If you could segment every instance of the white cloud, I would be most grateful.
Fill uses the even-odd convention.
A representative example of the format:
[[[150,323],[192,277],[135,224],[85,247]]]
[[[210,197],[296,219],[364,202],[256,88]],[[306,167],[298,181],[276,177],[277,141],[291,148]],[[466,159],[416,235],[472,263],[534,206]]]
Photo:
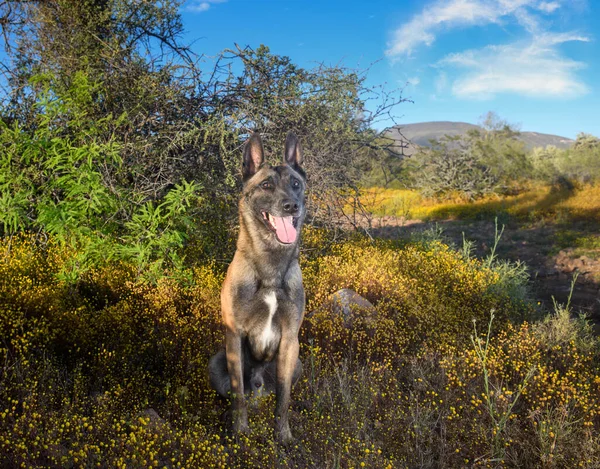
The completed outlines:
[[[545,1],[540,3],[537,7],[537,9],[546,13],[551,13],[557,9],[560,8],[560,3],[556,1],[546,2]]]
[[[498,23],[506,16],[516,16],[521,24],[528,23],[530,28],[534,28],[536,24],[535,18],[527,13],[528,8],[539,10],[549,13],[560,7],[560,3],[556,1],[551,2],[536,0],[437,0],[395,31],[386,51],[386,56],[395,57],[411,54],[420,44],[432,45],[440,31],[463,26],[483,25],[493,23]]]
[[[514,15],[518,23],[527,31],[532,34],[534,34],[540,30],[540,24],[537,16],[531,13],[525,9],[522,8],[515,11]]]
[[[419,47],[432,45],[438,35],[451,29],[466,28],[494,23],[501,24],[509,20],[523,28],[524,38],[516,42],[451,53],[434,65],[439,71],[434,83],[436,97],[443,95],[449,88],[456,97],[475,99],[489,99],[500,93],[511,93],[528,96],[569,98],[584,95],[590,91],[577,72],[585,67],[584,63],[568,59],[559,47],[564,43],[573,41],[586,42],[590,39],[582,34],[571,32],[549,32],[547,15],[553,13],[562,6],[565,0],[435,0],[395,31],[385,54],[392,59],[410,55]]]
[[[185,4],[183,10],[188,12],[199,13],[204,12],[210,9],[211,5],[219,3],[224,3],[228,0],[191,0]]]
[[[409,78],[407,81],[407,83],[411,85],[416,87],[420,82],[420,78],[415,76],[416,77]]]
[[[560,33],[556,34],[545,32],[531,38],[526,44],[521,42],[505,45],[496,45],[449,55],[437,63],[438,66],[454,66],[467,69],[466,73],[458,77],[452,84],[452,92],[456,97],[478,99],[489,99],[500,93],[514,93],[528,96],[569,98],[583,95],[589,91],[587,86],[579,80],[575,71],[583,68],[585,64],[571,60],[560,55],[555,46],[568,41],[589,41],[585,36],[569,33]]]
[[[452,24],[456,25],[473,24],[480,22],[489,22],[489,18],[496,15],[488,6],[476,0],[451,0],[450,2],[438,1],[395,31],[393,39],[389,44],[385,55],[394,56],[405,54],[410,54],[417,45],[423,43],[429,46],[435,41],[434,31],[443,24]]]
[[[186,9],[189,11],[196,12],[202,12],[207,10],[210,8],[210,4],[207,2],[202,2],[198,3],[189,5]]]

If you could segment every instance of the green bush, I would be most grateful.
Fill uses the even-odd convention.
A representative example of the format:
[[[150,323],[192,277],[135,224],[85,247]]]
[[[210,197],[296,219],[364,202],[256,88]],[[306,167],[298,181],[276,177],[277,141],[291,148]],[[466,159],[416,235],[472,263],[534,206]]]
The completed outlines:
[[[600,179],[600,140],[592,135],[580,133],[574,143],[570,148],[562,150],[552,146],[544,148],[535,148],[528,156],[533,167],[532,178],[572,189],[577,185],[594,183]]]
[[[426,197],[443,197],[460,195],[468,199],[473,199],[492,192],[507,193],[516,189],[531,173],[531,163],[527,157],[523,142],[516,139],[518,133],[505,124],[503,127],[469,131],[465,136],[446,136],[437,141],[433,140],[430,148],[421,148],[409,158],[405,166],[411,186],[419,189]]]
[[[412,182],[412,186],[418,188],[425,197],[441,197],[458,193],[469,199],[475,198],[484,194],[495,191],[499,183],[498,177],[493,173],[491,168],[476,158],[469,144],[464,141],[459,137],[446,136],[438,141],[433,141],[431,148],[422,148],[410,158],[407,166]]]
[[[25,129],[16,122],[11,126],[0,120],[0,220],[4,236],[12,236],[23,231],[38,231],[52,236],[53,240],[74,249],[77,254],[70,265],[65,265],[62,274],[74,280],[83,272],[112,259],[134,262],[140,273],[156,278],[164,274],[166,268],[183,265],[178,251],[183,245],[192,223],[191,215],[197,210],[200,201],[198,184],[182,181],[157,200],[148,200],[147,195],[116,182],[126,172],[121,155],[121,144],[117,138],[102,140],[108,129],[117,130],[127,118],[125,114],[117,118],[95,119],[91,111],[95,107],[91,97],[102,92],[102,88],[88,80],[84,73],[75,74],[73,87],[59,95],[52,77],[35,77],[41,87],[36,104],[36,119],[34,130]]]

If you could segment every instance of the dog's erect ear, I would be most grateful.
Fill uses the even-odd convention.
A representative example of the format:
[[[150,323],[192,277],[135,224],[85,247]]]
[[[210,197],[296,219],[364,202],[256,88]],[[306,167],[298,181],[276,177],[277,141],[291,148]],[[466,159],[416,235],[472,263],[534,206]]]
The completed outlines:
[[[254,132],[248,141],[246,142],[244,152],[242,170],[243,180],[245,181],[255,174],[264,161],[264,151],[260,135],[258,132]]]
[[[301,149],[300,144],[295,134],[289,131],[286,138],[285,150],[284,159],[285,163],[291,166],[301,166],[303,163],[303,158]]]

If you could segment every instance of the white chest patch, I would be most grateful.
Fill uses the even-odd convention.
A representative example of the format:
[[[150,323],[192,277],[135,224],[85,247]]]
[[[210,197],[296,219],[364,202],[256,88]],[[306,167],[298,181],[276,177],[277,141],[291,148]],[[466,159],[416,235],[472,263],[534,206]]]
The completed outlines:
[[[274,334],[272,330],[272,318],[276,311],[277,307],[277,300],[275,292],[270,292],[264,295],[264,300],[269,309],[269,315],[263,330],[260,335],[260,340],[262,347],[266,347],[274,338]]]

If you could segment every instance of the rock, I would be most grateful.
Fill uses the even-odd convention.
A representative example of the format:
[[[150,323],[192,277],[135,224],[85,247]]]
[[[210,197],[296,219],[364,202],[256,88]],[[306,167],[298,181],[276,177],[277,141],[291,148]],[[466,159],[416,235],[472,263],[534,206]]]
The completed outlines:
[[[309,313],[309,316],[324,309],[330,309],[334,314],[343,316],[345,325],[349,327],[351,326],[353,312],[360,311],[368,320],[372,320],[376,310],[373,304],[353,290],[349,289],[341,289],[329,296],[322,306],[315,311]]]
[[[583,275],[591,273],[593,274],[595,271],[600,270],[600,262],[587,256],[576,257],[572,249],[567,249],[559,252],[555,259],[555,268],[564,273],[572,273],[576,271]]]
[[[329,301],[331,301],[334,312],[347,316],[351,314],[353,308],[367,309],[370,310],[374,309],[373,304],[353,290],[349,289],[342,289],[330,295]]]

